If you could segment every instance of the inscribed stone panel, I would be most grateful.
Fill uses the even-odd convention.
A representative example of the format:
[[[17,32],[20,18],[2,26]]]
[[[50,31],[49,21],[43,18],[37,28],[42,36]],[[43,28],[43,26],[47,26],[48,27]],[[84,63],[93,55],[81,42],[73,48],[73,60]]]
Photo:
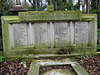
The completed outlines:
[[[13,24],[13,28],[14,40],[14,46],[17,47],[27,46],[27,24],[25,23],[21,23],[19,24]]]
[[[35,23],[32,25],[34,25],[34,29],[35,43],[35,47],[47,47],[47,23]]]
[[[84,44],[82,45],[87,45],[88,43],[88,22],[76,22],[75,25],[75,44],[81,45]]]
[[[55,41],[56,47],[63,47],[68,45],[69,41],[69,36],[68,32],[69,34],[68,27],[68,23],[66,22],[56,22],[55,25]]]

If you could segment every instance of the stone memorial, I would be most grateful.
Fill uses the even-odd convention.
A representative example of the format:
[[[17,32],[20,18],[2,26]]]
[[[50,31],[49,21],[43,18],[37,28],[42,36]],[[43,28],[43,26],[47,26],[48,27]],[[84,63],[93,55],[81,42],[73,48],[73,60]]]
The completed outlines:
[[[78,11],[51,11],[47,10],[49,11],[39,11],[33,12],[35,11],[29,12],[19,12],[19,15],[17,16],[2,16],[2,28],[4,53],[5,56],[10,57],[21,57],[24,55],[40,53],[41,54],[47,53],[52,54],[52,53],[56,54],[58,49],[59,47],[59,49],[63,47],[64,48],[73,47],[76,49],[71,52],[72,53],[78,53],[80,52],[80,49],[77,48],[84,45],[84,50],[81,50],[83,53],[91,54],[96,52],[97,48],[97,15],[95,14],[82,14],[82,12]]]

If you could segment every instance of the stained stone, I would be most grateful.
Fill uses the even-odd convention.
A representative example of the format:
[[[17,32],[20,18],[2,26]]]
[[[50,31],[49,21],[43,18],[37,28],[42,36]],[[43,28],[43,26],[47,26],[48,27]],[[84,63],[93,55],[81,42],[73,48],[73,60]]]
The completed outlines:
[[[83,45],[81,44],[86,45],[88,44],[88,22],[76,22],[75,25],[75,44],[78,45]]]
[[[55,41],[56,47],[62,47],[67,46],[69,41],[67,40],[69,40],[68,27],[68,23],[66,22],[56,22],[55,25]]]
[[[35,41],[35,47],[39,46],[43,46],[42,45],[47,43],[47,23],[34,23],[34,33],[35,39],[34,37]]]
[[[13,28],[14,40],[14,46],[16,47],[27,46],[27,24],[25,23],[21,23],[19,24],[13,24]]]

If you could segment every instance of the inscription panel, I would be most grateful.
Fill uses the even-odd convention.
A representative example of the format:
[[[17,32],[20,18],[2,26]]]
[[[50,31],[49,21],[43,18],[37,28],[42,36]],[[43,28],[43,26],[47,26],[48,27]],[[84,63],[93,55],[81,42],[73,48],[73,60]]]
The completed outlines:
[[[66,22],[57,22],[59,23],[55,23],[55,41],[56,47],[63,47],[68,45],[69,41],[69,36],[68,31],[69,33],[68,28],[68,23]]]
[[[17,47],[27,46],[27,24],[26,23],[22,23],[20,24],[13,24],[13,28],[14,42],[14,46]]]
[[[76,22],[75,25],[75,44],[76,44],[80,45],[78,44],[83,45],[81,44],[86,45],[88,44],[88,22]]]
[[[54,13],[50,12],[51,13],[45,12],[36,12],[24,13],[20,12],[19,15],[20,22],[21,21],[33,21],[42,20],[40,21],[47,20],[80,20],[80,16],[78,16],[82,13],[80,12],[67,12],[65,11],[61,12],[57,11],[59,12],[52,12]]]
[[[35,38],[34,36],[35,40],[35,47],[43,47],[41,48],[46,47],[47,47],[47,35],[48,37],[47,32],[47,23],[35,23],[33,24],[34,26],[34,34]]]

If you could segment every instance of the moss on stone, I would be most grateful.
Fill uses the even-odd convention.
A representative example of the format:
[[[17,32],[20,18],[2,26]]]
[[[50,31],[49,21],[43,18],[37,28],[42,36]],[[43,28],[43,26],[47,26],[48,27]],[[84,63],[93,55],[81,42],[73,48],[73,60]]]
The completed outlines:
[[[71,63],[71,65],[77,74],[78,75],[89,75],[87,71],[86,73],[86,69],[85,71],[84,68],[78,63],[74,60],[72,59],[70,59]]]
[[[79,11],[56,11],[52,12],[44,11],[37,11],[35,12],[19,12],[19,17],[20,21],[41,21],[54,20],[80,20],[81,18],[81,16],[79,15],[83,14]]]
[[[48,5],[48,11],[51,11],[49,12],[54,11],[54,5]]]

